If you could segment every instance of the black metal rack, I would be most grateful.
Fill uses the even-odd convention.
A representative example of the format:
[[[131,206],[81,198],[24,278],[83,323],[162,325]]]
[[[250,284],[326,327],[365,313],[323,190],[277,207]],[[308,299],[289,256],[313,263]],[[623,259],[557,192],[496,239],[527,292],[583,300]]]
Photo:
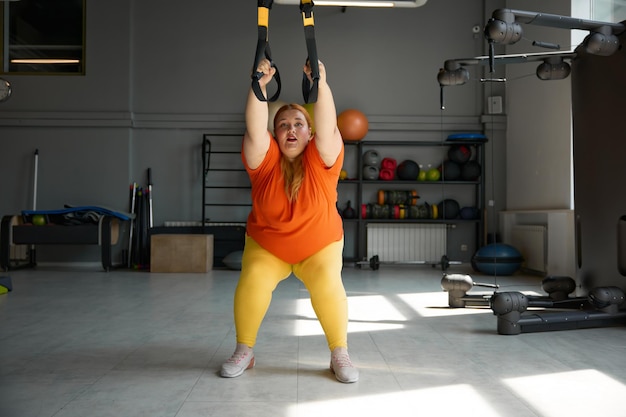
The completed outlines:
[[[203,170],[202,193],[202,223],[217,222],[237,223],[246,221],[245,217],[239,217],[231,210],[220,210],[218,218],[209,218],[207,211],[212,207],[251,207],[250,194],[250,184],[245,170],[240,159],[242,134],[203,134]],[[211,155],[220,155],[220,160],[211,164]],[[238,193],[226,192],[234,190],[247,190],[239,195]],[[211,173],[216,174],[220,173],[227,175],[216,176],[216,178],[210,178]],[[227,217],[232,214],[236,217]],[[211,139],[218,143],[214,144]]]
[[[214,265],[223,266],[222,260],[231,252],[242,250],[244,245],[246,220],[251,207],[250,186],[249,179],[241,161],[241,141],[243,134],[239,133],[224,133],[222,134],[204,134],[202,145],[203,166],[202,171],[202,216],[200,229],[203,234],[214,234]],[[218,154],[220,158],[210,158]]]
[[[351,154],[356,160],[353,164],[357,170],[357,174],[351,179],[340,181],[339,196],[340,200],[350,193],[349,188],[355,187],[351,194],[357,197],[353,207],[357,213],[354,219],[344,219],[344,230],[347,235],[354,234],[354,248],[346,247],[344,261],[362,261],[366,258],[367,250],[366,236],[368,223],[441,223],[450,225],[465,224],[474,224],[474,249],[480,248],[484,243],[483,231],[484,227],[483,215],[484,207],[484,179],[485,159],[483,146],[485,141],[476,140],[434,141],[345,141],[346,148],[351,147],[357,148]],[[461,144],[473,147],[476,153],[473,157],[482,165],[483,172],[479,179],[472,181],[449,181],[442,180],[436,181],[376,180],[364,180],[361,168],[363,167],[362,159],[365,152],[372,149],[387,150],[400,147],[413,149],[438,148],[448,148],[452,146]],[[378,188],[387,189],[400,186],[405,187],[409,186],[421,189],[439,189],[444,196],[449,187],[473,187],[472,202],[480,214],[474,219],[469,220],[461,219],[383,219],[363,218],[361,211],[361,204],[370,203],[365,199],[366,189]],[[406,159],[410,159],[416,156],[412,153]]]

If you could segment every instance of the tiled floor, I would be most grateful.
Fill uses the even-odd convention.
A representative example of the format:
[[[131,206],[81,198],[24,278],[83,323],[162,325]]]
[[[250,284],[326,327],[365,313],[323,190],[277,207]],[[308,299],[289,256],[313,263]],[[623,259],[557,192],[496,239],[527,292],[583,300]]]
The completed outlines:
[[[329,353],[303,286],[293,277],[279,285],[255,350],[258,366],[236,379],[221,379],[217,373],[220,365],[233,351],[232,296],[238,276],[237,271],[215,270],[207,274],[156,274],[132,271],[101,272],[97,267],[61,269],[41,266],[36,270],[20,270],[2,274],[12,276],[14,291],[0,298],[0,416],[5,417],[155,417],[242,416],[267,417],[372,416],[521,416],[626,416],[626,329],[622,326],[583,330],[531,333],[514,336],[497,335],[496,318],[488,307],[450,309],[440,285],[441,271],[428,267],[382,267],[377,271],[346,267],[344,277],[350,305],[350,350],[353,361],[360,368],[361,378],[356,384],[340,384],[328,369]],[[541,278],[516,275],[497,279],[502,291],[526,290],[540,292]],[[475,281],[493,282],[495,278],[473,275]],[[458,266],[448,272],[469,272]]]

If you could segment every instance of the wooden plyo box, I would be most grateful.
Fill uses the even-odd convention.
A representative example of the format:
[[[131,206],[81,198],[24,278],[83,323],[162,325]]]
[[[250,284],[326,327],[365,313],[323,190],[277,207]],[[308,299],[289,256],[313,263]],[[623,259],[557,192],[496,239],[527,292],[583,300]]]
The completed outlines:
[[[204,273],[210,271],[213,267],[213,258],[214,236],[201,234],[158,234],[151,237],[150,271],[160,273]]]

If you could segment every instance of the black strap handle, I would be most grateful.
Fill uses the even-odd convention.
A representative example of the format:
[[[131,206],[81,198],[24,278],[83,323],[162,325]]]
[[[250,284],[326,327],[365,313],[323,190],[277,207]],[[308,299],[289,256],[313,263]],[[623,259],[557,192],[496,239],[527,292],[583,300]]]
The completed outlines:
[[[271,59],[271,52],[268,39],[269,13],[274,0],[258,0],[257,12],[258,16],[258,38],[254,64],[252,70],[252,89],[259,101],[274,101],[279,97],[281,89],[281,83],[278,69]],[[272,67],[277,69],[273,77],[277,83],[277,90],[271,98],[267,99],[262,92],[259,81],[263,76],[263,72],[256,71],[264,57],[268,59]]]
[[[312,0],[300,0],[300,9],[302,13],[307,53],[308,54],[307,61],[310,66],[312,83],[308,78],[306,74],[303,74],[302,89],[304,99],[306,103],[314,103],[317,101],[318,93],[318,86],[320,77],[314,27],[314,21],[313,8],[314,4]]]

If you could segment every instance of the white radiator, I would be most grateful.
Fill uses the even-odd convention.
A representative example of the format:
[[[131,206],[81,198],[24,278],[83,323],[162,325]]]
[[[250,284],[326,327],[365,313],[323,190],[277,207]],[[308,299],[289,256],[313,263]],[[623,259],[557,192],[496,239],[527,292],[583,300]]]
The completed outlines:
[[[519,251],[524,259],[523,267],[528,270],[544,273],[547,273],[547,246],[546,242],[547,236],[547,230],[546,226],[540,225],[514,225],[511,230],[511,245]]]
[[[445,224],[415,224],[367,223],[367,259],[377,254],[380,261],[389,262],[423,261],[428,262],[439,262],[446,253],[447,243],[447,228]]]
[[[28,260],[29,252],[28,245],[17,245],[11,244],[9,247],[10,254],[9,255],[9,259],[12,261],[23,261]]]
[[[500,212],[500,228],[503,242],[515,246],[512,241],[513,229],[520,226],[541,225],[544,229],[545,237],[543,241],[545,246],[543,253],[545,266],[543,270],[548,275],[575,277],[577,272],[575,256],[575,219],[574,210],[564,209],[562,210],[517,210]],[[535,263],[534,255],[526,255],[527,262]]]

